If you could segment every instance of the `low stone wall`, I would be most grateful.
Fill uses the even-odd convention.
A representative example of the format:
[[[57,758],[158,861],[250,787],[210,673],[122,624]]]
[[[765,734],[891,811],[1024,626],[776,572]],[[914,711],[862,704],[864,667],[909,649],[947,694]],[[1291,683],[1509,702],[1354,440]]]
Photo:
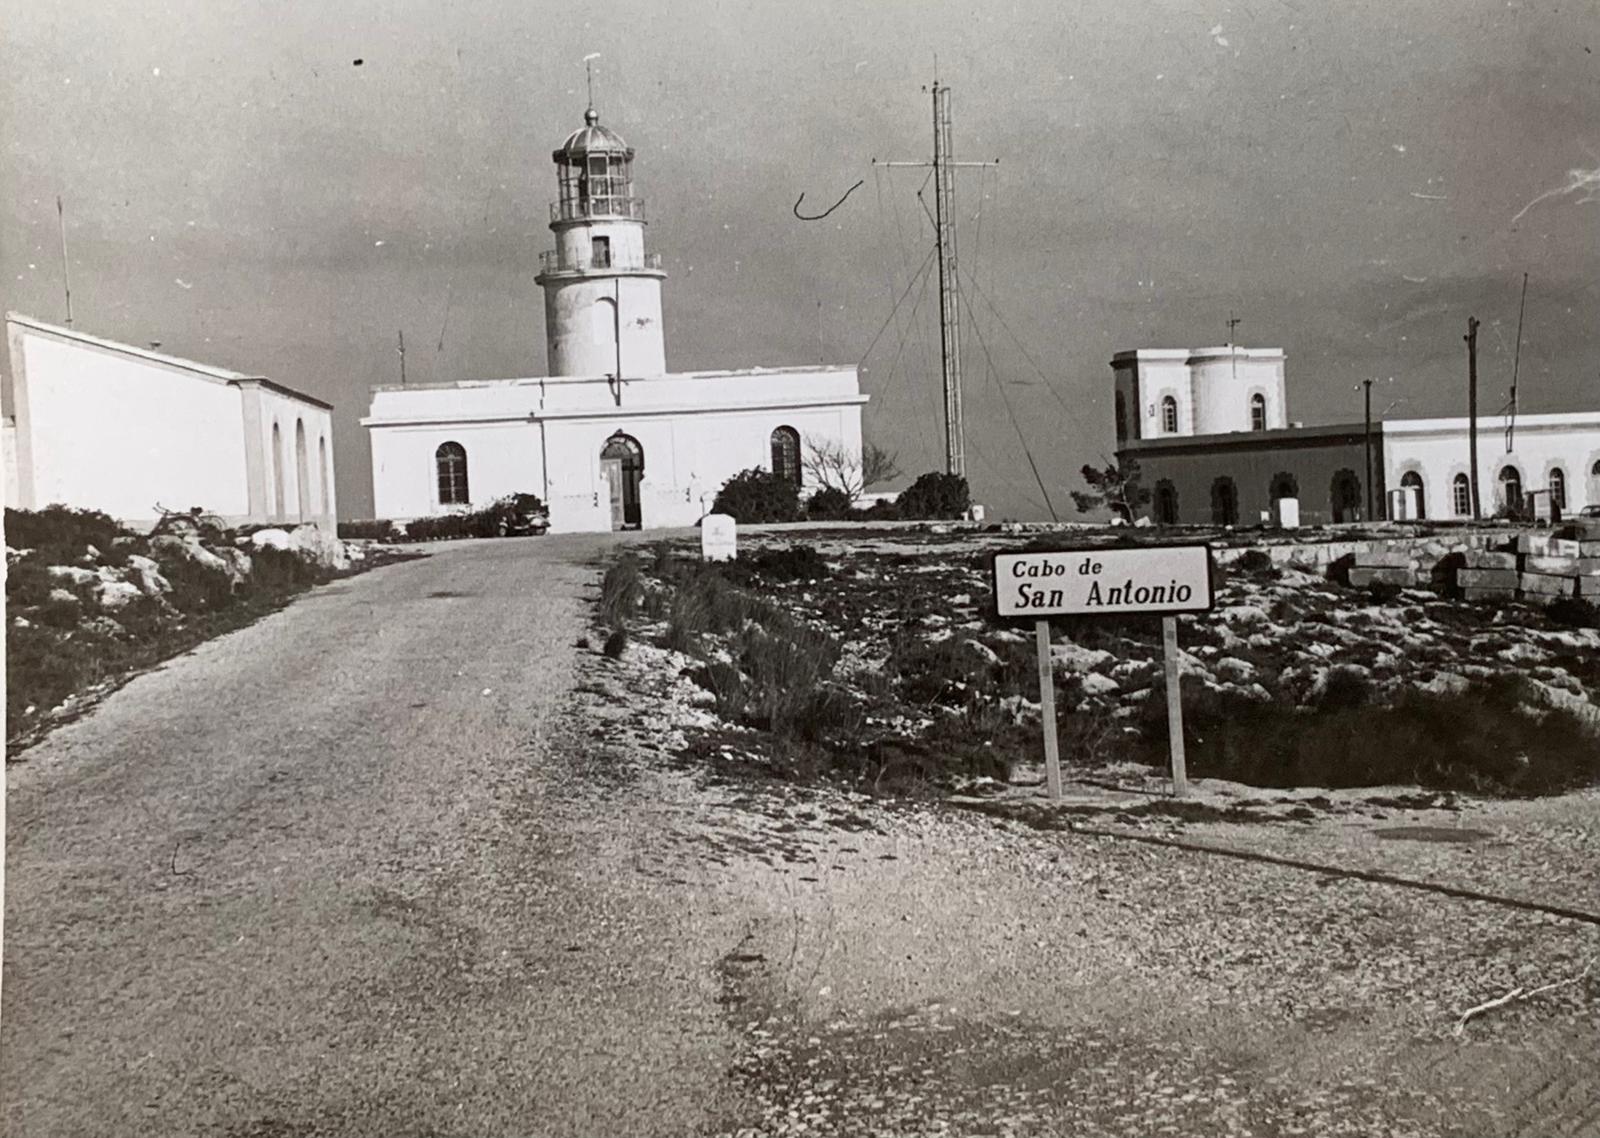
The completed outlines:
[[[1600,526],[1576,525],[1556,530],[1470,532],[1447,536],[1388,537],[1325,543],[1269,545],[1216,551],[1218,563],[1227,564],[1253,549],[1268,554],[1273,564],[1321,573],[1354,587],[1388,584],[1401,587],[1435,587],[1468,600],[1524,599],[1540,603],[1571,596],[1600,602]]]

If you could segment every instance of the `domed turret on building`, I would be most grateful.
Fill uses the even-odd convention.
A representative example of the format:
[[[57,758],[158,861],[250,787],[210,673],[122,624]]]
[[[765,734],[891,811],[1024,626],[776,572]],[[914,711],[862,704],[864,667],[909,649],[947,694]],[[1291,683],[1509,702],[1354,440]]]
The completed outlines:
[[[659,257],[646,252],[644,202],[634,195],[632,177],[633,150],[617,133],[602,125],[592,106],[585,114],[585,126],[573,132],[551,156],[557,168],[558,198],[550,206],[550,222],[557,248],[543,254],[537,283],[545,290],[547,369],[552,376],[623,375],[657,376],[666,372],[664,337],[661,315],[661,270]]]
[[[369,416],[376,515],[397,520],[480,507],[508,493],[535,492],[548,504],[553,532],[693,525],[705,513],[717,491],[734,473],[755,467],[773,470],[810,493],[803,456],[811,442],[860,456],[862,396],[855,366],[788,367],[667,374],[660,257],[646,250],[644,203],[633,190],[633,148],[590,107],[581,126],[552,152],[558,192],[548,212],[555,247],[543,253],[536,282],[544,291],[547,377],[375,388]]]

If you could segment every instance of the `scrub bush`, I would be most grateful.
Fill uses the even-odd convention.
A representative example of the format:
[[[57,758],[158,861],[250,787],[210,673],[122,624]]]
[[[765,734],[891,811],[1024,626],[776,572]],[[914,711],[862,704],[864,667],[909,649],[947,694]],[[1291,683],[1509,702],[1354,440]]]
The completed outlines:
[[[806,504],[806,515],[808,519],[834,521],[851,519],[854,513],[850,496],[843,490],[832,487],[823,487],[815,492]]]
[[[903,519],[958,519],[964,516],[971,505],[970,490],[966,479],[961,475],[930,472],[918,477],[896,500],[897,515]]]
[[[1286,700],[1260,702],[1236,693],[1189,685],[1183,691],[1187,758],[1190,775],[1230,779],[1261,787],[1419,785],[1431,789],[1514,796],[1562,793],[1600,780],[1600,747],[1582,722],[1569,712],[1537,707],[1525,677],[1510,675],[1476,683],[1458,694],[1435,694],[1408,688],[1391,703],[1301,708]],[[1150,698],[1141,706],[1138,735],[1124,740],[1130,756],[1160,767],[1168,762],[1164,698]]]
[[[739,524],[748,524],[796,521],[799,516],[799,487],[793,482],[771,471],[755,468],[741,471],[726,482],[718,493],[711,512],[731,515]]]

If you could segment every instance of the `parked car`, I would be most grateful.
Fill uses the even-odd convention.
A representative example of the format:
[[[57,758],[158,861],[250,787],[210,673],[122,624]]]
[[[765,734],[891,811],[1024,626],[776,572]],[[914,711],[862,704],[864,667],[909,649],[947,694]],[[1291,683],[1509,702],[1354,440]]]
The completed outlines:
[[[528,535],[541,535],[547,532],[549,527],[549,515],[544,503],[536,494],[519,493],[508,496],[496,503],[496,531],[499,536]]]
[[[1592,504],[1584,507],[1580,510],[1577,516],[1584,518],[1600,518],[1600,504]]]

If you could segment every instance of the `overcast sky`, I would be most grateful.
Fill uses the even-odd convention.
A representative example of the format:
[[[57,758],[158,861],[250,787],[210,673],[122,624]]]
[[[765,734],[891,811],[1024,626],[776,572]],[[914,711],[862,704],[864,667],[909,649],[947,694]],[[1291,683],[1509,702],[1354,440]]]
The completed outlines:
[[[637,150],[634,178],[652,219],[646,240],[666,260],[665,317],[670,369],[863,362],[867,435],[897,451],[908,475],[942,466],[936,296],[930,286],[911,325],[889,313],[932,246],[916,171],[875,172],[870,160],[929,156],[933,65],[953,90],[955,157],[1001,160],[996,173],[962,172],[958,185],[961,267],[972,315],[965,332],[970,478],[996,515],[1046,517],[1018,436],[1026,440],[1063,515],[1080,465],[1112,449],[1109,357],[1120,349],[1221,344],[1234,313],[1239,343],[1286,349],[1291,417],[1311,423],[1360,419],[1359,380],[1393,377],[1394,414],[1464,414],[1466,318],[1481,318],[1483,407],[1498,410],[1509,381],[1522,273],[1531,274],[1520,370],[1525,412],[1600,407],[1600,6],[1590,0],[1138,1],[548,3],[543,0],[57,0],[11,7],[0,55],[5,161],[0,163],[0,303],[56,323],[65,315],[55,196],[63,194],[77,328],[275,379],[335,402],[340,513],[369,514],[368,388],[397,381],[396,331],[404,328],[413,383],[543,374],[543,302],[534,281],[556,184],[549,152],[582,120],[585,54],[596,52],[597,109]],[[790,211],[800,192],[818,213],[859,179],[866,181],[826,222],[802,223]]]

